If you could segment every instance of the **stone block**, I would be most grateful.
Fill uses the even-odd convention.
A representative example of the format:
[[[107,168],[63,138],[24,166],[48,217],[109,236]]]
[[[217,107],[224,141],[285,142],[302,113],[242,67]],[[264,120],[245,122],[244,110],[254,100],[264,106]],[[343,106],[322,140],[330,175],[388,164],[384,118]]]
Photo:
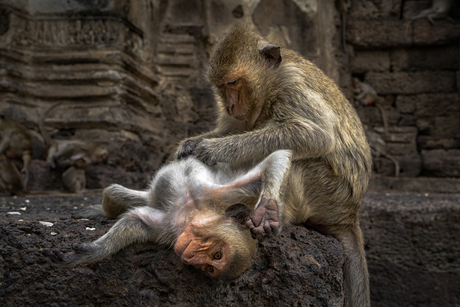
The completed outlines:
[[[347,30],[347,41],[356,47],[365,48],[373,48],[371,49],[408,46],[412,44],[412,28],[410,22],[394,19],[388,19],[384,20],[349,20]]]
[[[460,137],[458,138],[445,138],[441,136],[435,137],[437,136],[432,136],[420,135],[417,139],[417,145],[419,149],[455,149],[460,148]]]
[[[413,114],[416,110],[417,102],[420,96],[416,95],[398,95],[395,102],[396,109],[401,113],[406,114]]]
[[[448,92],[452,92],[456,91],[456,79],[455,72],[447,71],[439,71],[435,73],[429,72],[389,72],[385,73],[379,72],[370,72],[366,74],[365,81],[373,86],[379,95],[391,94],[416,94],[425,93]]]
[[[413,29],[412,36],[413,44],[418,45],[441,45],[453,43],[458,43],[458,39],[460,31],[460,24],[446,19],[440,19],[436,20],[436,24],[434,25],[429,22],[427,18],[421,18],[423,19],[414,20],[412,25]]]
[[[448,150],[437,149],[435,150],[422,150],[423,170],[423,175],[427,176],[442,177],[460,177],[460,150],[456,149]]]
[[[392,155],[415,155],[417,152],[416,140],[415,140],[411,143],[387,143],[387,151]]]
[[[416,140],[417,134],[417,128],[415,127],[390,127],[389,130],[389,134],[387,138],[386,139],[387,142],[398,143],[405,143],[407,144],[412,143]],[[375,131],[383,136],[384,132],[384,127],[382,126],[378,126],[380,127],[374,127]]]
[[[442,138],[460,138],[460,111],[455,113],[449,116],[425,118],[421,118],[417,120],[417,126],[419,130],[422,135],[434,136]]]
[[[403,2],[404,6],[403,7],[403,19],[409,19],[414,16],[421,12],[422,10],[427,9],[431,7],[431,3],[429,1],[411,0],[407,0]]]
[[[383,126],[382,114],[379,109],[375,106],[363,106],[358,109],[357,112],[362,122],[367,125],[372,126],[379,126],[377,125]],[[390,106],[385,106],[384,108],[388,123],[389,127],[398,125],[399,121],[401,117],[400,113],[396,111],[396,109]]]
[[[460,95],[457,93],[442,93],[440,94],[422,94],[416,96],[416,110],[415,115],[418,117],[423,117],[450,116],[460,112]]]
[[[451,44],[453,45],[441,46],[413,47],[405,49],[397,49],[391,52],[391,66],[394,71],[413,71],[436,70],[434,71],[443,70],[458,70],[459,66],[459,48],[458,44]]]
[[[398,161],[400,168],[400,177],[416,177],[421,174],[422,168],[422,163],[420,155],[414,154],[415,155],[393,156]],[[387,176],[395,176],[395,167],[393,161],[386,157],[375,157],[373,161],[374,168],[377,174]]]
[[[349,13],[350,19],[393,19],[398,18],[401,4],[401,0],[389,0],[385,1],[354,1]]]
[[[351,69],[352,73],[361,74],[365,73],[369,71],[375,71],[382,72],[389,71],[390,67],[390,61],[389,52],[385,51],[356,51],[354,57],[351,62]]]

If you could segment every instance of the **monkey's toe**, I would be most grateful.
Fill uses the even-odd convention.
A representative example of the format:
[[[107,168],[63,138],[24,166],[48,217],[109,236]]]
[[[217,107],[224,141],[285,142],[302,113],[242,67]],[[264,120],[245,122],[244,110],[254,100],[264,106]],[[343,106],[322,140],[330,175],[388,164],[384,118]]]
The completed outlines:
[[[65,260],[64,259],[65,254],[60,251],[60,250],[56,248],[50,249],[46,248],[44,249],[43,250],[43,254],[49,258],[53,263],[61,263]]]

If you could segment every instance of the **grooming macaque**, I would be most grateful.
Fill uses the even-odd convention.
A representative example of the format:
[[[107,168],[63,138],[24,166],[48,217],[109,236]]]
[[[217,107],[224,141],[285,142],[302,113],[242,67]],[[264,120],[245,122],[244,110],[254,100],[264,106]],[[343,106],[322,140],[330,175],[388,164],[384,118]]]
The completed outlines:
[[[9,160],[4,154],[0,154],[0,192],[3,193],[13,194],[17,194],[22,195],[23,187],[21,175],[14,163]]]
[[[48,148],[46,160],[52,168],[56,168],[56,163],[62,167],[67,167],[73,165],[74,162],[80,159],[85,160],[86,164],[97,163],[102,163],[107,159],[108,151],[97,144],[91,142],[79,140],[55,140],[51,138],[44,128],[44,122],[49,113],[56,107],[62,104],[62,101],[53,105],[44,112],[40,120],[39,127],[42,135]]]
[[[432,7],[429,8],[421,11],[420,13],[410,18],[412,20],[427,17],[427,18],[431,24],[435,24],[434,19],[439,19],[449,17],[449,14],[453,5],[454,0],[433,0],[432,3]]]
[[[383,156],[387,158],[393,162],[395,169],[395,177],[399,177],[399,172],[400,168],[399,163],[392,155],[387,152],[387,145],[384,139],[376,132],[371,128],[366,126],[365,125],[365,130],[367,139],[371,149],[372,155],[375,157],[379,157]]]
[[[381,114],[384,127],[384,133],[386,138],[390,137],[389,136],[389,128],[386,113],[383,106],[385,103],[385,99],[377,95],[377,94],[373,87],[369,84],[361,81],[357,78],[353,78],[353,89],[355,96],[354,98],[363,105],[366,106],[371,105],[375,105],[379,110]]]
[[[327,234],[335,236],[342,244],[346,258],[344,270],[348,306],[370,306],[368,274],[363,244],[363,239],[358,220],[358,211],[368,184],[371,168],[371,154],[362,125],[354,109],[331,79],[325,76],[321,70],[295,52],[272,45],[252,31],[242,27],[235,27],[217,44],[211,56],[208,77],[213,86],[219,113],[217,127],[210,132],[184,140],[174,156],[179,159],[192,155],[210,166],[218,162],[228,163],[234,168],[248,169],[278,149],[292,150],[292,165],[285,181],[279,201],[264,197],[257,204],[246,225],[260,242],[279,232],[281,226],[287,224],[308,224]]]
[[[66,190],[72,193],[80,193],[84,190],[86,183],[85,172],[85,168],[87,164],[84,159],[79,159],[74,161],[72,166],[69,167],[62,175],[62,182],[64,186],[65,190]]]
[[[250,232],[245,226],[251,212],[257,203],[262,204],[268,200],[272,202],[279,202],[278,197],[283,180],[290,166],[291,151],[277,151],[248,172],[239,172],[231,170],[225,165],[219,165],[213,168],[206,165],[192,157],[168,164],[159,170],[146,191],[131,190],[118,185],[112,185],[104,190],[102,205],[92,206],[82,213],[83,217],[92,218],[106,217],[111,218],[121,217],[106,234],[92,243],[73,244],[73,252],[64,253],[57,249],[45,249],[45,254],[55,262],[65,266],[71,266],[98,261],[111,255],[132,243],[151,241],[161,244],[174,245],[174,251],[185,264],[194,266],[213,277],[235,278],[247,269],[251,264],[256,242],[251,236]]]
[[[22,168],[20,172],[21,176],[21,183],[24,190],[26,188],[29,176],[29,167],[32,155],[33,143],[32,137],[28,130],[23,126],[8,119],[3,116],[0,116],[0,154],[3,154],[7,159],[11,160],[21,156],[22,160]]]

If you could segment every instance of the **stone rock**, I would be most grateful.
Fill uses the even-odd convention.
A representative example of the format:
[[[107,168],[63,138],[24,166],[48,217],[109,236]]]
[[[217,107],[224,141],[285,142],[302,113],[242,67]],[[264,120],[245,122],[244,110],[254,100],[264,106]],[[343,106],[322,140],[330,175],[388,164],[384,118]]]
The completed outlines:
[[[423,173],[425,176],[442,177],[460,177],[460,150],[456,149],[448,150],[437,149],[435,150],[422,150],[423,169]]]
[[[398,49],[391,52],[391,66],[393,71],[415,71],[436,70],[434,71],[443,70],[458,70],[459,66],[458,56],[459,52],[458,44],[450,45],[422,47],[415,47],[404,49]]]
[[[397,160],[399,164],[401,177],[416,177],[420,175],[422,170],[422,161],[420,155],[415,154],[413,155],[408,155],[392,156]],[[389,159],[385,157],[378,157],[373,159],[373,165],[377,174],[381,175],[388,176],[395,176],[395,167],[393,162]]]
[[[456,89],[456,77],[454,72],[446,71],[440,71],[435,74],[423,71],[424,72],[388,72],[384,73],[378,72],[370,72],[366,74],[365,81],[373,86],[377,93],[382,95],[389,94],[413,94],[447,92],[454,92]]]
[[[422,194],[398,193],[368,193],[365,198],[360,210],[360,223],[364,235],[366,253],[370,276],[372,307],[396,306],[455,306],[460,304],[460,241],[458,237],[460,230],[460,195],[428,194],[431,184],[436,184],[438,178],[425,183],[426,189]],[[399,178],[408,182],[417,180],[412,178]]]
[[[30,197],[25,204],[23,198],[1,198],[0,217],[0,305],[5,306],[48,305],[70,305],[76,303],[86,305],[147,306],[209,306],[213,305],[232,306],[295,306],[299,304],[307,306],[342,306],[344,301],[342,268],[343,264],[343,254],[340,242],[303,227],[287,227],[277,239],[259,244],[252,267],[236,280],[228,281],[212,280],[194,268],[183,264],[170,248],[148,243],[131,245],[108,259],[86,266],[79,266],[73,269],[62,269],[55,266],[42,254],[41,249],[56,247],[68,252],[72,242],[81,241],[86,242],[94,240],[102,235],[113,225],[115,221],[103,222],[72,219],[71,213],[89,204],[101,203],[101,195],[87,194],[80,197]],[[28,208],[19,216],[9,216],[6,212],[19,210],[19,206]],[[53,227],[44,227],[38,221],[53,222]]]
[[[369,71],[373,71],[384,72],[389,71],[390,67],[390,61],[389,52],[385,51],[356,51],[351,63],[351,72],[357,74],[361,74],[365,73]]]

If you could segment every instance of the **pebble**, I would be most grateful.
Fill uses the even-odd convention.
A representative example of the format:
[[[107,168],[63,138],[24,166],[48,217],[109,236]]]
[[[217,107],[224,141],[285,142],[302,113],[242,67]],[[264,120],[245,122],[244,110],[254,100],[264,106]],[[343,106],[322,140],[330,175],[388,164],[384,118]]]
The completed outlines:
[[[43,221],[39,221],[39,223],[47,227],[52,227],[54,224],[50,222]]]

